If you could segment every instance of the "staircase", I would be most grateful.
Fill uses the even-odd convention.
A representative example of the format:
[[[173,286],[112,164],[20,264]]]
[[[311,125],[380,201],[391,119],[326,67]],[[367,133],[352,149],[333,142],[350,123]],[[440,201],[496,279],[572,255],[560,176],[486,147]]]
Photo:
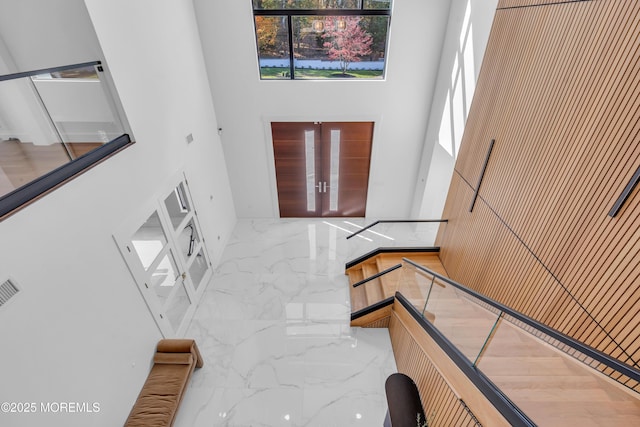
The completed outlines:
[[[403,258],[409,258],[413,261],[441,273],[445,274],[439,259],[439,248],[400,249],[394,248],[381,248],[347,264],[345,272],[349,279],[352,314],[360,312],[394,296],[401,278],[401,269],[395,270],[355,287],[353,286],[401,263]],[[362,326],[364,325],[352,322],[352,326]]]
[[[461,425],[452,421],[469,415],[469,425],[477,425],[606,426],[640,425],[640,398],[632,389],[638,377],[617,369],[615,363],[599,366],[606,361],[586,347],[572,344],[570,339],[563,340],[552,330],[524,321],[520,314],[489,299],[481,298],[461,285],[449,280],[438,258],[438,249],[423,252],[378,250],[348,264],[345,270],[352,285],[400,263],[404,266],[354,288],[351,285],[352,305],[352,326],[363,327],[389,328],[398,370],[410,376],[418,385],[426,412],[432,419],[428,425]],[[444,276],[434,280],[434,273]]]

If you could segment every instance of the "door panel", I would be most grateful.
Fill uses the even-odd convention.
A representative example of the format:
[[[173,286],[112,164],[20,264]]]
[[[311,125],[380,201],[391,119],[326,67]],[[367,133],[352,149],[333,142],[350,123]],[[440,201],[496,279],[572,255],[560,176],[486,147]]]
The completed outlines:
[[[212,267],[189,192],[186,181],[181,181],[159,199],[148,205],[144,205],[139,213],[124,224],[121,229],[114,234],[114,238],[160,330],[165,337],[178,337],[183,335],[212,274]],[[149,210],[153,212],[149,215],[142,215]]]
[[[318,123],[281,122],[272,124],[272,131],[279,203],[281,217],[361,216],[365,215],[373,129],[373,122],[330,122]]]
[[[327,177],[331,177],[331,162],[337,158],[339,163],[338,174],[338,188],[329,187],[328,191],[322,193],[323,199],[323,216],[365,216],[366,200],[368,185],[369,170],[373,129],[373,122],[326,122],[322,125],[322,136],[323,158],[328,160],[323,161],[323,181],[327,181]],[[337,206],[330,201],[332,190],[337,192]],[[332,134],[340,139],[332,143]],[[338,149],[338,153],[332,153],[332,149]]]
[[[320,170],[320,144],[315,142],[319,140],[319,130],[314,123],[272,123],[272,131],[277,183],[281,217],[312,217],[319,216],[321,203],[320,194],[315,188],[318,181],[315,171]]]

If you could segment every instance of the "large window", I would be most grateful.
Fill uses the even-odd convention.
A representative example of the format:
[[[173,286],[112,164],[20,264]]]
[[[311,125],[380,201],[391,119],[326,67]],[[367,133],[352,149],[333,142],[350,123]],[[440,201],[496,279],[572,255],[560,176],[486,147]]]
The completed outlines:
[[[391,12],[391,0],[253,0],[253,5],[260,74],[262,79],[383,79],[385,71],[387,43]]]

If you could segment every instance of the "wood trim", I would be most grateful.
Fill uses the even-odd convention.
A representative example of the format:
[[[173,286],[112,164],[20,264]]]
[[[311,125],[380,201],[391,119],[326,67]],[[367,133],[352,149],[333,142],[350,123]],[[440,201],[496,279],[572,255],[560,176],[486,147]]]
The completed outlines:
[[[355,327],[385,328],[388,327],[389,321],[391,314],[392,309],[392,305],[388,305],[351,321],[350,326]]]

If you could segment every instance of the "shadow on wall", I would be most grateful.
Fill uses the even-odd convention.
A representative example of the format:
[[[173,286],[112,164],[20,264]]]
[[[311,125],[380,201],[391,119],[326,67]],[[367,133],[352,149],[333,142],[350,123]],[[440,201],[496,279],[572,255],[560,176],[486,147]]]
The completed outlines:
[[[473,28],[471,18],[471,1],[468,0],[461,29],[459,35],[459,42],[453,58],[450,80],[442,108],[442,116],[437,140],[439,145],[454,159],[457,157],[473,95],[475,90],[476,76],[474,60]]]
[[[414,202],[413,215],[419,218],[437,218],[441,216],[456,158],[458,154],[476,86],[476,82],[480,63],[486,46],[497,4],[497,0],[473,4],[471,0],[457,0],[452,2],[449,19],[448,29],[441,56],[441,63],[430,115],[418,184],[416,190]]]

